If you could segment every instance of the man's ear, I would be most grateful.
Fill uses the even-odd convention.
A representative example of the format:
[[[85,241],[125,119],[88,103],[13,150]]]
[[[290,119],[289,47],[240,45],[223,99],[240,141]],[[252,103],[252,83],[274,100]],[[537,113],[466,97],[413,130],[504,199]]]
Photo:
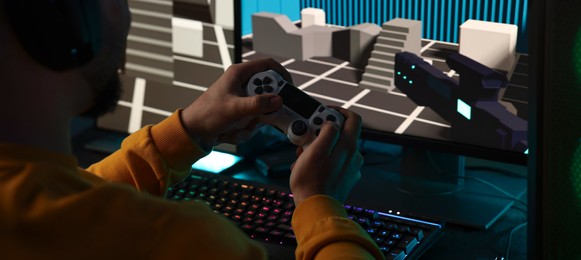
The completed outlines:
[[[4,5],[5,17],[23,47],[34,60],[48,68],[57,71],[62,71],[84,65],[93,58],[94,54],[99,50],[101,43],[101,9],[99,5],[99,0],[43,0],[39,1],[5,0]]]

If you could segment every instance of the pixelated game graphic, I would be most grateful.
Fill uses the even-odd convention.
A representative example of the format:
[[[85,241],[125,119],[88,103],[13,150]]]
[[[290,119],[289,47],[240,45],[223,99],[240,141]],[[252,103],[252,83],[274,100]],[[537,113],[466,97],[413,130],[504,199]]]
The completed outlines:
[[[328,23],[329,14],[322,9],[307,7],[300,10],[300,20],[291,21],[287,15],[260,11],[252,14],[252,34],[243,35],[243,61],[271,57],[283,64],[292,75],[295,85],[317,99],[323,104],[351,109],[363,117],[364,127],[379,131],[475,145],[524,153],[528,150],[527,144],[528,90],[527,84],[528,54],[516,52],[519,29],[514,25],[468,19],[458,26],[459,35],[457,44],[422,38],[422,21],[398,18],[385,21],[380,26],[372,23],[366,23],[343,26]],[[453,113],[472,120],[461,126],[452,127],[452,120],[432,105],[419,105],[394,83],[395,76],[394,71],[396,54],[404,51],[414,54],[440,74],[438,81],[462,82],[462,66],[456,68],[445,62],[451,55],[460,54],[469,57],[483,67],[502,76],[506,81],[475,106],[474,98],[449,100],[445,106],[454,107]],[[420,94],[425,99],[435,99],[434,95]],[[435,91],[447,91],[436,87]],[[465,69],[467,75],[472,72]],[[485,93],[488,86],[483,87]],[[463,80],[469,81],[467,76]]]
[[[234,0],[128,0],[132,18],[132,22],[127,42],[126,57],[122,75],[124,93],[115,112],[98,120],[98,127],[131,133],[146,125],[158,123],[179,108],[187,106],[200,95],[235,61],[234,52],[235,37],[234,32]]]
[[[463,142],[452,138],[451,123],[429,106],[420,106],[394,85],[395,54],[404,51],[414,53],[451,79],[458,81],[461,75],[446,64],[446,60],[453,52],[465,55],[506,76],[509,83],[498,91],[498,102],[519,118],[526,121],[528,114],[528,59],[526,41],[517,41],[518,37],[526,37],[526,11],[527,1],[505,2],[503,6],[495,6],[495,0],[476,5],[476,0],[458,2],[441,0],[437,6],[430,1],[335,1],[241,0],[242,60],[249,60],[271,57],[283,64],[291,73],[295,84],[324,104],[348,108],[362,115],[366,128],[387,132],[447,141]],[[128,0],[133,20],[130,31],[123,74],[124,94],[115,113],[98,119],[98,127],[131,133],[148,124],[154,124],[164,119],[178,108],[187,106],[200,95],[239,57],[235,57],[235,31],[234,11],[235,0]],[[459,114],[469,115],[470,105],[463,100],[454,100]],[[480,132],[467,132],[466,135],[479,136]],[[487,144],[485,146],[499,148],[495,145]]]

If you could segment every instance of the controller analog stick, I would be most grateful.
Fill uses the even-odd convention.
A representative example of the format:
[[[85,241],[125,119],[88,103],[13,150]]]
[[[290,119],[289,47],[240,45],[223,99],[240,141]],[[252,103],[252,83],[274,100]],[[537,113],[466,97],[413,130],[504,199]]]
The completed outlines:
[[[308,128],[305,122],[303,121],[297,120],[299,121],[294,121],[292,124],[291,129],[294,135],[299,136],[301,136],[307,133]]]

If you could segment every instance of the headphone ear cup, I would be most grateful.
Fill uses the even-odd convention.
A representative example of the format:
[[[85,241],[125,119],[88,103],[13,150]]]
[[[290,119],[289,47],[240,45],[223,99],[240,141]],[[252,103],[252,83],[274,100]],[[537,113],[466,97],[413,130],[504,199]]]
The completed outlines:
[[[100,8],[97,0],[48,0],[34,1],[35,6],[31,6],[31,1],[13,0],[6,0],[6,14],[12,28],[23,47],[35,61],[55,71],[61,71],[81,66],[91,60],[98,49],[100,44]]]

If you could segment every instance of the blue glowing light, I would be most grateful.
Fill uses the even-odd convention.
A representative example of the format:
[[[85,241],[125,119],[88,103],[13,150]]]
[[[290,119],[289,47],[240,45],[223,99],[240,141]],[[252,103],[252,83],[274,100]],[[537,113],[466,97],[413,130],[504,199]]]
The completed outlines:
[[[528,155],[529,153],[529,149],[525,149],[527,150],[523,153],[526,154]]]
[[[398,70],[397,75],[401,75],[401,72],[399,71]]]
[[[242,159],[241,157],[226,153],[214,151],[208,155],[202,158],[192,165],[192,169],[195,169],[214,173],[218,173],[222,171],[231,167],[237,163]]]
[[[409,80],[409,84],[413,84],[413,81],[411,80]]]
[[[457,102],[457,109],[458,113],[459,113],[469,120],[471,120],[471,106],[466,103],[460,99],[458,99]]]
[[[407,76],[404,75],[403,78],[404,80],[407,79]]]
[[[414,70],[416,66],[414,64],[413,66],[412,64],[411,69]]]

